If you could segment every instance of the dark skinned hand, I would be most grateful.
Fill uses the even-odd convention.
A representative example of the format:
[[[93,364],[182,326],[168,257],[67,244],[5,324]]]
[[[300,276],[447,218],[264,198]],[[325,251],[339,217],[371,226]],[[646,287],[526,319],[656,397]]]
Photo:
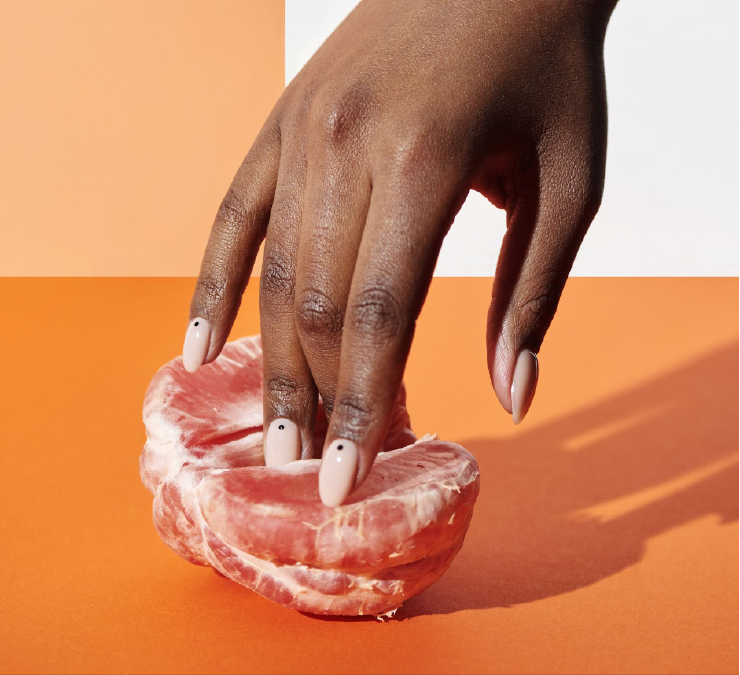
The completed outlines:
[[[184,352],[185,367],[192,371],[216,358],[228,337],[260,245],[265,240],[259,306],[264,354],[265,455],[268,466],[312,456],[313,427],[319,393],[330,418],[319,481],[321,499],[329,506],[339,505],[364,481],[386,434],[420,313],[444,236],[471,188],[507,212],[507,228],[497,266],[487,327],[488,366],[497,399],[518,424],[529,409],[538,377],[537,356],[579,247],[600,203],[604,179],[607,118],[602,44],[614,1],[558,0],[363,0],[284,91],[239,169],[216,217],[192,302]]]

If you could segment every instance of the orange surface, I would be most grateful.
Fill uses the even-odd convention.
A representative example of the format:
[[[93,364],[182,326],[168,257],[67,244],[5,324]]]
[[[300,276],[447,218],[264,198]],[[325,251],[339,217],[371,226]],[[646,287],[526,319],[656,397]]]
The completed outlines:
[[[268,0],[0,0],[0,232],[0,276],[172,276],[197,274],[212,220],[235,172],[284,86],[284,2]]]
[[[151,523],[151,498],[139,482],[136,463],[144,438],[140,408],[146,384],[157,367],[180,351],[193,279],[2,279],[0,293],[6,324],[1,332],[3,441],[0,456],[0,671],[4,673],[330,673],[684,673],[737,672],[738,544],[738,279],[572,279],[541,355],[541,384],[528,419],[516,429],[494,400],[485,369],[484,324],[490,279],[435,279],[420,322],[407,377],[411,415],[417,433],[435,431],[470,448],[482,465],[482,491],[466,544],[445,578],[399,611],[398,620],[383,624],[371,619],[322,620],[284,609],[205,569],[186,564],[160,542]],[[256,286],[250,286],[237,327],[238,334],[257,332]]]

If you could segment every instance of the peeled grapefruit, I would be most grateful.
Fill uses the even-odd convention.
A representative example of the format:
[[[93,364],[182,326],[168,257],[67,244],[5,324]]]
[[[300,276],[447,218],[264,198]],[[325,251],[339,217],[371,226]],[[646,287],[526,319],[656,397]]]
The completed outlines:
[[[405,389],[401,389],[389,434],[366,482],[340,508],[325,508],[318,497],[318,459],[297,461],[278,468],[264,467],[262,451],[262,351],[259,336],[229,342],[218,360],[189,375],[178,357],[158,370],[147,391],[143,408],[147,439],[140,461],[141,479],[154,496],[154,525],[165,543],[181,556],[193,563],[212,566],[219,572],[271,600],[301,611],[319,614],[380,615],[394,612],[404,601],[425,589],[443,574],[462,545],[479,489],[479,471],[475,458],[462,447],[429,436],[416,440],[405,407]],[[326,419],[320,405],[313,442],[321,449],[326,431]]]

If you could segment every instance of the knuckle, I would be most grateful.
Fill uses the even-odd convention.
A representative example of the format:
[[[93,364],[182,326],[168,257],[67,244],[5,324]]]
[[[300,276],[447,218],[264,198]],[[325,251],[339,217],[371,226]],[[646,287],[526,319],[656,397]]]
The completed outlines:
[[[528,283],[524,287],[518,294],[518,298],[515,306],[522,325],[522,331],[537,341],[541,341],[555,314],[558,306],[561,293],[567,279],[567,275],[557,270],[547,270],[538,275]]]
[[[307,387],[303,384],[299,383],[296,379],[290,377],[282,374],[277,374],[269,377],[264,384],[264,388],[268,393],[280,396],[287,396],[292,397],[305,391]]]
[[[425,167],[433,157],[437,133],[433,124],[425,119],[421,119],[404,125],[392,134],[391,146],[388,150],[388,162],[391,168],[402,175],[418,172],[420,168]]]
[[[336,93],[324,96],[323,100],[316,105],[316,112],[314,123],[324,143],[330,146],[338,146],[343,145],[354,136],[357,129],[367,118],[367,114],[371,103],[369,94],[362,84],[353,84]]]
[[[321,119],[320,126],[321,132],[324,142],[330,145],[341,145],[346,139],[351,131],[352,123],[347,110],[340,105],[334,104],[328,106]]]
[[[545,293],[541,293],[522,302],[519,306],[520,311],[538,323],[545,321],[549,322],[557,309],[558,299],[556,296]]]
[[[330,298],[326,293],[314,288],[309,288],[301,293],[295,309],[296,328],[302,337],[309,338],[337,336],[341,333],[344,321],[344,313],[341,307]]]
[[[375,416],[375,407],[366,396],[352,393],[347,393],[335,399],[332,414],[335,435],[355,440],[360,439],[364,430],[368,428]]]
[[[262,268],[260,283],[260,296],[263,301],[271,302],[292,303],[295,289],[294,266],[290,257],[273,248],[265,252]]]
[[[216,221],[221,232],[237,232],[243,229],[248,217],[248,211],[243,201],[234,189],[230,188],[227,194],[222,201],[218,210]]]
[[[227,280],[225,275],[216,274],[213,272],[206,272],[199,277],[196,283],[195,295],[199,306],[202,310],[211,311],[221,305],[226,294],[227,286]]]
[[[308,385],[300,382],[294,378],[284,374],[276,374],[267,378],[264,383],[264,391],[274,412],[279,416],[285,416],[289,414],[290,409],[301,406],[301,402],[306,398],[308,391]]]
[[[349,312],[349,323],[354,330],[371,338],[388,340],[399,337],[405,324],[403,311],[401,305],[393,294],[383,286],[372,286],[362,290],[358,295]]]
[[[301,390],[300,385],[293,379],[284,375],[273,375],[266,380],[264,384],[264,390],[272,394],[287,394],[292,395]]]
[[[247,196],[242,196],[233,186],[226,194],[219,207],[216,218],[214,228],[221,239],[233,240],[239,237],[244,233],[266,221],[271,207],[260,204],[259,200],[249,200]]]

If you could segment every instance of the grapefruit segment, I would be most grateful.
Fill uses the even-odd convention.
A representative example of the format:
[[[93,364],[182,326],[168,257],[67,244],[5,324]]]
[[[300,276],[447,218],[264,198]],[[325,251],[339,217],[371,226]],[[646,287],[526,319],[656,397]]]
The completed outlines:
[[[479,488],[479,471],[474,457],[460,446],[427,436],[417,441],[411,429],[402,385],[388,436],[366,482],[343,505],[335,509],[323,506],[318,496],[319,459],[297,461],[278,468],[264,467],[262,448],[262,357],[260,337],[256,336],[227,343],[220,358],[192,374],[185,372],[180,357],[163,366],[153,378],[145,398],[143,415],[148,438],[140,459],[141,480],[154,496],[154,524],[162,540],[180,556],[196,564],[210,565],[222,574],[273,601],[302,611],[320,614],[386,614],[439,579],[463,544]],[[320,403],[315,427],[314,448],[318,455],[326,435],[326,418]]]

